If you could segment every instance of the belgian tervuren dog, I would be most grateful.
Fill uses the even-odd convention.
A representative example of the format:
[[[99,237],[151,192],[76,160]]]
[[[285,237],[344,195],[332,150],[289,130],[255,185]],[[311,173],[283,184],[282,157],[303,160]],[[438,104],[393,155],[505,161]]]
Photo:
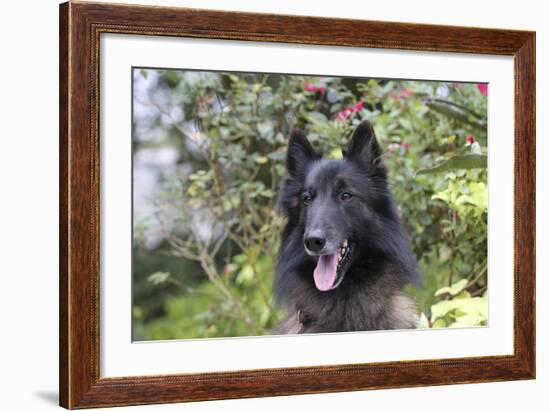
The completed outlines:
[[[276,295],[286,308],[288,315],[278,328],[277,333],[312,333],[415,328],[415,304],[401,290],[405,284],[418,282],[417,262],[412,252],[387,181],[387,172],[381,160],[382,153],[371,124],[365,120],[355,130],[341,160],[323,159],[313,148],[301,130],[293,130],[290,137],[287,154],[288,177],[283,182],[279,195],[279,206],[289,219],[283,233],[275,280]]]

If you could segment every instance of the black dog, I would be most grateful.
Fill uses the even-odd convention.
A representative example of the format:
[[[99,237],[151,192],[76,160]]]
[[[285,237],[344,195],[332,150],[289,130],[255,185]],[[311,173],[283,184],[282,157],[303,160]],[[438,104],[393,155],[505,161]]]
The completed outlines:
[[[288,316],[279,327],[278,333],[308,333],[415,328],[415,304],[401,290],[404,285],[418,281],[417,262],[410,248],[407,236],[402,227],[392,195],[387,184],[387,172],[381,161],[381,151],[370,123],[365,120],[355,131],[348,149],[341,160],[326,160],[316,153],[302,131],[294,130],[290,137],[287,155],[287,168],[289,176],[283,183],[279,197],[279,206],[289,219],[283,233],[275,281],[276,293],[288,310]]]

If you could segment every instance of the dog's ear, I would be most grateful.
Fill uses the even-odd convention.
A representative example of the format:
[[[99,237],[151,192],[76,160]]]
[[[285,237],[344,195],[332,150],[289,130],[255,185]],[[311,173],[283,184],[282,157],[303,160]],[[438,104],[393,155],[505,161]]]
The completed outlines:
[[[314,150],[310,143],[307,139],[303,131],[299,129],[293,129],[291,133],[288,146],[286,163],[288,172],[292,178],[302,175],[310,162],[319,158],[319,155]]]
[[[376,167],[381,166],[381,159],[382,151],[377,141],[373,127],[369,121],[365,120],[356,128],[352,136],[351,141],[344,155],[344,157],[350,160],[359,162],[370,167]]]

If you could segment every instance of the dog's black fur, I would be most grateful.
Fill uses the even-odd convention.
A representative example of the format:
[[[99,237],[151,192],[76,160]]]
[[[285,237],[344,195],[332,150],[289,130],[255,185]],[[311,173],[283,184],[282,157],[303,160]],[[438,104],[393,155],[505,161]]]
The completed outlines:
[[[278,333],[308,333],[413,328],[415,323],[415,304],[400,291],[405,284],[418,282],[417,262],[410,248],[407,236],[402,227],[393,197],[388,187],[386,170],[381,159],[381,151],[370,122],[364,121],[355,131],[342,160],[326,160],[316,153],[302,131],[292,130],[287,155],[288,178],[284,181],[279,194],[279,206],[289,219],[283,233],[275,281],[276,295],[286,308],[288,315],[279,327]],[[337,278],[329,291],[321,291],[316,285],[313,274],[320,255],[338,252],[344,239],[349,241],[349,255],[338,264]],[[317,246],[312,245],[311,238],[317,239]],[[317,249],[324,243],[323,249]]]

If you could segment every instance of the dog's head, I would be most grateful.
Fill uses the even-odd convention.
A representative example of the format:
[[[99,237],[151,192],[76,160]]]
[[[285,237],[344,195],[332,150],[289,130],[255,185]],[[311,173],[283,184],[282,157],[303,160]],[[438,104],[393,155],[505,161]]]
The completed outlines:
[[[321,291],[333,290],[340,285],[351,266],[366,254],[365,250],[370,249],[374,250],[385,242],[384,221],[397,221],[391,194],[387,187],[386,172],[381,160],[381,151],[371,124],[367,120],[359,125],[354,132],[341,160],[324,160],[313,148],[301,130],[293,130],[290,138],[287,155],[287,168],[289,176],[285,183],[280,200],[281,206],[290,218],[290,224],[295,224],[303,229],[302,238],[304,251],[316,264],[313,274],[315,285]]]

